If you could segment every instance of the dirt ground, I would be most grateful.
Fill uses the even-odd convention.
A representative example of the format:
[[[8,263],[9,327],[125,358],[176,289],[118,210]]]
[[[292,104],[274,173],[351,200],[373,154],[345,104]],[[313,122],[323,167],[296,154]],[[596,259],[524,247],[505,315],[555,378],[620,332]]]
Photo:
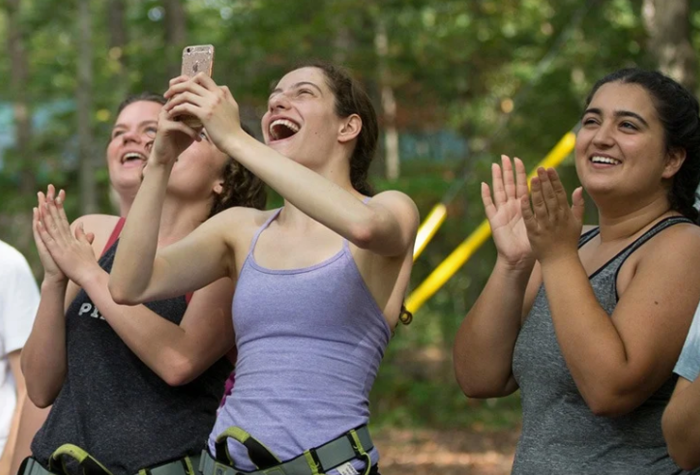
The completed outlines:
[[[518,436],[518,431],[491,432],[416,430],[382,429],[373,435],[374,441],[381,453],[380,470],[382,475],[502,475],[510,474],[514,451]]]

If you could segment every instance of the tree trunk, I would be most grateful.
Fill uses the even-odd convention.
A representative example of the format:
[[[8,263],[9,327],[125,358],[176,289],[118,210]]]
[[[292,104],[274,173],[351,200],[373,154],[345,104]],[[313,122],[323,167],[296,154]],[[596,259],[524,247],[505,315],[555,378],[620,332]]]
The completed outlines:
[[[126,62],[125,49],[128,41],[125,22],[126,8],[125,0],[109,0],[108,6],[106,11],[108,16],[107,21],[109,33],[109,58],[117,63],[115,79],[121,90],[119,95],[123,96],[128,88],[126,81]]]
[[[80,168],[81,210],[82,214],[96,213],[97,207],[96,187],[94,178],[95,156],[92,144],[92,117],[93,103],[92,99],[93,81],[92,36],[92,21],[90,7],[90,0],[78,0],[78,25],[79,51],[77,69],[77,89],[76,94],[77,104],[78,152]]]
[[[182,50],[186,45],[187,37],[186,14],[183,4],[183,0],[165,0],[166,44],[166,53],[167,61],[166,70],[168,74],[168,79],[178,76],[181,71],[181,54]]]
[[[386,175],[387,179],[392,180],[396,180],[400,174],[399,137],[398,131],[396,125],[396,113],[397,107],[391,82],[391,74],[388,65],[388,38],[385,24],[381,18],[377,22],[377,28],[375,38],[375,46],[378,58],[379,70],[379,81],[381,92],[381,100],[384,123],[385,151]]]
[[[10,88],[13,105],[15,128],[15,145],[19,162],[21,196],[32,196],[36,191],[36,182],[32,164],[31,142],[32,132],[30,107],[27,93],[28,73],[28,60],[26,55],[24,33],[20,13],[21,0],[7,0],[7,38],[9,54],[11,63],[10,72]]]
[[[648,41],[648,48],[656,60],[660,71],[671,77],[694,92],[697,85],[697,57],[691,43],[691,27],[689,17],[689,0],[644,0],[643,9],[644,22],[649,36]]]

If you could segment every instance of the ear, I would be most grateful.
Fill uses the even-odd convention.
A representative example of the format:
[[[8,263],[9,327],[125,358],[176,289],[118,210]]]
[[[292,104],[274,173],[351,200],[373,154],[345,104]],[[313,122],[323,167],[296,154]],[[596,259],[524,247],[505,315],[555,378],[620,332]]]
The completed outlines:
[[[342,143],[346,143],[356,138],[359,134],[362,128],[362,120],[358,114],[352,114],[344,119],[341,124],[338,135],[338,141]]]
[[[223,179],[216,182],[213,188],[213,192],[217,195],[221,195],[223,191],[224,184],[224,180]]]
[[[673,177],[679,170],[683,164],[686,158],[686,150],[683,148],[676,148],[668,152],[666,158],[666,162],[662,176],[665,180]]]

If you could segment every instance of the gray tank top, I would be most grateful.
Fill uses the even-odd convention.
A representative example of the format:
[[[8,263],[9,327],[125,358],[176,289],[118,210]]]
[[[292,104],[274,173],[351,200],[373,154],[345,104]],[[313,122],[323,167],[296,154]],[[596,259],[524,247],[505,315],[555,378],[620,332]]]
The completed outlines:
[[[685,474],[669,457],[661,430],[662,413],[673,391],[677,377],[671,374],[666,382],[645,402],[629,414],[616,418],[593,415],[578,390],[561,353],[555,333],[544,285],[542,285],[517,339],[513,356],[513,374],[520,387],[523,417],[522,433],[517,447],[512,474],[631,474]],[[631,254],[658,233],[670,226],[691,221],[682,217],[672,217],[661,221],[590,276],[590,283],[599,302],[609,315],[613,313],[618,300],[616,281],[621,266]],[[579,249],[599,233],[597,228],[581,236]]]

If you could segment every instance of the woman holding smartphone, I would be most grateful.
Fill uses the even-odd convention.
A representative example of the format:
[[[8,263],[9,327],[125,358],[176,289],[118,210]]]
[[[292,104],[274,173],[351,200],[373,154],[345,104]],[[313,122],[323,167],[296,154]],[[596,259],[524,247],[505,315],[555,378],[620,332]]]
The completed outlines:
[[[71,229],[61,206],[66,196],[50,187],[46,196],[39,194],[39,205],[34,212],[35,239],[45,270],[41,302],[36,322],[22,358],[30,398],[39,406],[54,404],[48,418],[32,444],[33,458],[28,460],[23,472],[29,474],[62,471],[61,464],[50,460],[57,449],[68,443],[78,446],[95,458],[83,460],[83,466],[96,460],[112,474],[134,474],[141,470],[166,470],[170,473],[193,473],[199,449],[213,420],[231,365],[223,356],[233,345],[233,331],[230,321],[230,304],[234,282],[222,278],[191,295],[180,294],[146,305],[132,307],[115,304],[107,290],[107,279],[119,241],[114,242],[98,261],[95,256],[101,249],[92,233],[83,232],[84,225]],[[263,184],[213,145],[202,130],[199,142],[182,150],[165,194],[166,209],[156,226],[159,243],[165,245],[181,239],[211,215],[232,205],[264,206]],[[133,158],[142,161],[133,169],[141,175],[141,165],[154,138],[155,124],[138,114],[128,118],[139,101],[123,109],[117,122],[110,147],[119,150],[120,163]],[[174,123],[161,116],[158,125],[159,134],[167,133]],[[144,150],[131,141],[148,142]]]
[[[265,212],[247,208],[233,208],[212,218],[183,240],[161,250],[156,247],[156,228],[149,222],[163,211],[162,195],[179,149],[198,137],[183,123],[167,142],[156,140],[140,190],[126,224],[110,282],[110,290],[117,301],[132,304],[192,290],[227,276],[238,280],[233,308],[238,354],[234,391],[219,413],[210,437],[203,473],[214,472],[213,458],[235,470],[246,471],[283,465],[288,474],[311,469],[326,473],[338,473],[335,468],[377,473],[378,453],[367,436],[368,395],[393,327],[398,322],[412,264],[412,252],[418,221],[416,206],[407,196],[392,190],[370,197],[366,179],[378,136],[376,116],[367,95],[345,72],[331,65],[315,64],[286,73],[271,93],[262,123],[265,145],[252,140],[241,130],[237,105],[229,90],[203,75],[172,80],[166,110],[170,118],[188,114],[199,118],[215,143],[283,196],[284,208]],[[341,448],[328,455],[331,440]]]

